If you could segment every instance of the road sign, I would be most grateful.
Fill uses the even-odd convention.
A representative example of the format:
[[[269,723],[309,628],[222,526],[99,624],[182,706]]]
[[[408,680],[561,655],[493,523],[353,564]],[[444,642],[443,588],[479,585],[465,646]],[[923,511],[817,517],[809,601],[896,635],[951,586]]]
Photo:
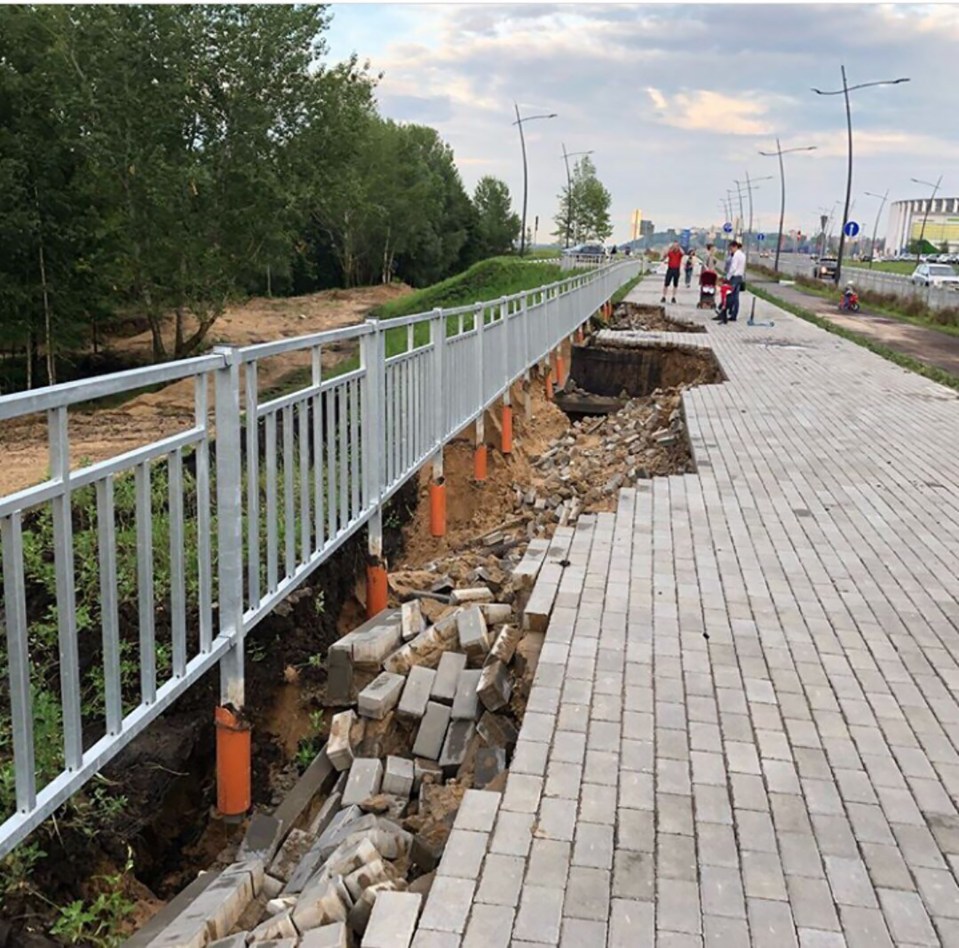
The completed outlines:
[[[757,233],[756,238],[759,241],[763,241],[766,239],[766,235],[763,232]]]
[[[723,226],[723,231],[727,234],[732,233],[733,229],[733,225],[729,222],[725,222]]]
[[[858,223],[850,220],[844,225],[844,234],[848,237],[856,237],[860,230],[860,227]]]
[[[691,229],[682,229],[680,237],[680,244],[683,249],[688,249],[690,243],[691,235]]]

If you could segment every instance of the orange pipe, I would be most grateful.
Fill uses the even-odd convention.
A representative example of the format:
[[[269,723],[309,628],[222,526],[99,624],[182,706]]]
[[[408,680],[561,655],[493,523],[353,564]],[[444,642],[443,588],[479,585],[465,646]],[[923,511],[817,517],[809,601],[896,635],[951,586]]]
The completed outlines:
[[[236,817],[244,815],[251,808],[251,727],[249,723],[240,719],[236,713],[227,707],[219,706],[215,711],[217,786],[217,808],[224,817]]]
[[[502,454],[510,454],[512,451],[512,406],[504,404],[502,408],[502,422],[501,426],[502,430]]]
[[[560,350],[557,350],[556,359],[556,364],[557,386],[561,388],[563,386],[565,379],[565,369],[564,360]]]
[[[430,528],[432,537],[443,537],[446,532],[446,488],[444,482],[433,482],[430,486]]]
[[[478,482],[484,482],[487,478],[487,448],[485,444],[478,444],[475,449],[474,456],[474,479]]]
[[[379,563],[367,565],[367,615],[370,619],[388,607],[388,576],[386,567]]]
[[[552,401],[554,395],[552,377],[552,369],[551,367],[547,369],[545,380],[545,391],[547,400]]]

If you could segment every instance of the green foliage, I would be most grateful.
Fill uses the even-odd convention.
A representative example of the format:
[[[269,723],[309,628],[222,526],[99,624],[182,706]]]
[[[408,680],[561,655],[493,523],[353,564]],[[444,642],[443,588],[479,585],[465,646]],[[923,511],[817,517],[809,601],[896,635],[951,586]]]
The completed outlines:
[[[570,245],[596,240],[603,241],[613,233],[609,213],[611,195],[598,179],[595,167],[589,156],[584,156],[576,162],[571,178],[571,187],[564,187],[559,195],[560,207],[554,219],[556,229],[553,233],[564,243],[568,232]]]
[[[294,762],[299,772],[304,772],[320,752],[324,739],[324,732],[326,728],[325,714],[323,709],[311,711],[310,718],[310,732],[300,740],[294,758]],[[313,665],[312,658],[309,664]]]
[[[626,283],[615,292],[611,298],[611,302],[614,304],[621,302],[643,278],[644,274],[640,274]]]
[[[125,895],[123,888],[123,877],[133,869],[132,859],[129,855],[123,872],[99,877],[95,880],[103,890],[92,902],[77,900],[59,908],[59,916],[50,933],[61,938],[68,944],[94,945],[98,948],[114,948],[125,939],[121,932],[121,926],[132,914],[137,905]]]
[[[940,252],[936,245],[931,242],[927,239],[923,237],[922,242],[918,239],[911,240],[908,245],[908,252],[911,254],[936,254]],[[949,252],[947,250],[943,252]]]
[[[458,275],[380,306],[372,312],[375,317],[384,319],[426,312],[437,307],[450,308],[498,298],[558,281],[569,275],[555,263],[522,261],[516,258],[500,257],[479,262]]]
[[[480,259],[510,253],[520,234],[521,224],[519,216],[512,211],[510,193],[506,183],[492,176],[484,176],[477,184],[474,192],[473,203],[476,213],[474,250]]]

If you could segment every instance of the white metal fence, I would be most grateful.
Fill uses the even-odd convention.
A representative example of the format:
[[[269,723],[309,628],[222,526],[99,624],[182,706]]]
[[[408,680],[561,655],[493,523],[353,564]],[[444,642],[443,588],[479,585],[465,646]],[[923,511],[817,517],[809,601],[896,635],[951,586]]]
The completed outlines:
[[[219,348],[206,356],[1,397],[0,422],[42,412],[48,424],[49,479],[0,499],[6,674],[0,683],[0,780],[15,800],[0,816],[0,856],[5,854],[81,787],[143,729],[207,672],[219,665],[222,701],[244,706],[243,636],[361,527],[368,526],[372,553],[381,541],[382,505],[406,480],[604,303],[621,285],[643,271],[637,256],[499,300],[239,348]],[[74,468],[68,410],[80,404],[192,378],[195,407],[193,424],[184,431],[133,448],[107,460]],[[273,356],[308,353],[310,382],[290,393],[264,400],[258,382],[258,365]],[[34,663],[39,619],[48,619],[47,646],[59,655],[58,683],[42,682]],[[357,366],[327,379],[321,370],[324,348],[346,343],[358,348]],[[37,591],[27,583],[26,562],[54,572],[56,593],[38,614]],[[97,592],[97,616],[78,608],[78,581]],[[55,707],[41,716],[35,702],[39,686],[54,691]]]

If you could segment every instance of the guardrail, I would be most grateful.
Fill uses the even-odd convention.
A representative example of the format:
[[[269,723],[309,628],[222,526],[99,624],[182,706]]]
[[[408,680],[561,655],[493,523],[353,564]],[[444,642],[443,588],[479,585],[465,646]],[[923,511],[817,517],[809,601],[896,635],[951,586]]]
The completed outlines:
[[[597,254],[560,254],[559,263],[562,269],[566,270],[587,267],[599,267],[607,265],[618,260],[630,260],[633,255],[619,255],[613,256]]]
[[[206,356],[0,397],[0,422],[45,412],[48,428],[50,476],[44,482],[0,499],[7,676],[0,684],[0,739],[12,746],[15,812],[0,814],[0,858],[74,794],[144,728],[211,669],[219,666],[221,699],[239,709],[244,705],[244,637],[255,625],[361,527],[368,527],[371,554],[378,557],[382,544],[382,506],[402,484],[600,307],[622,284],[643,271],[638,256],[502,299],[240,348],[219,348]],[[73,468],[68,411],[79,404],[190,378],[194,385],[194,420],[189,428],[102,461]],[[31,633],[38,615],[25,579],[25,554],[43,557],[55,572],[55,602],[46,605],[54,619],[59,658],[56,727],[44,718],[43,751],[59,746],[56,774],[38,774],[38,732]],[[294,392],[263,400],[258,385],[258,367],[265,359],[294,352],[309,353],[310,381]],[[358,346],[358,367],[327,379],[322,370],[323,347],[346,342]],[[96,512],[95,549],[76,550],[75,524],[81,490]],[[118,560],[136,563],[135,592],[124,590],[137,616],[123,616],[130,630],[121,630]],[[99,591],[99,617],[77,616],[77,571]],[[82,692],[96,682],[96,714],[82,706]],[[35,525],[43,518],[50,549],[37,550]]]

